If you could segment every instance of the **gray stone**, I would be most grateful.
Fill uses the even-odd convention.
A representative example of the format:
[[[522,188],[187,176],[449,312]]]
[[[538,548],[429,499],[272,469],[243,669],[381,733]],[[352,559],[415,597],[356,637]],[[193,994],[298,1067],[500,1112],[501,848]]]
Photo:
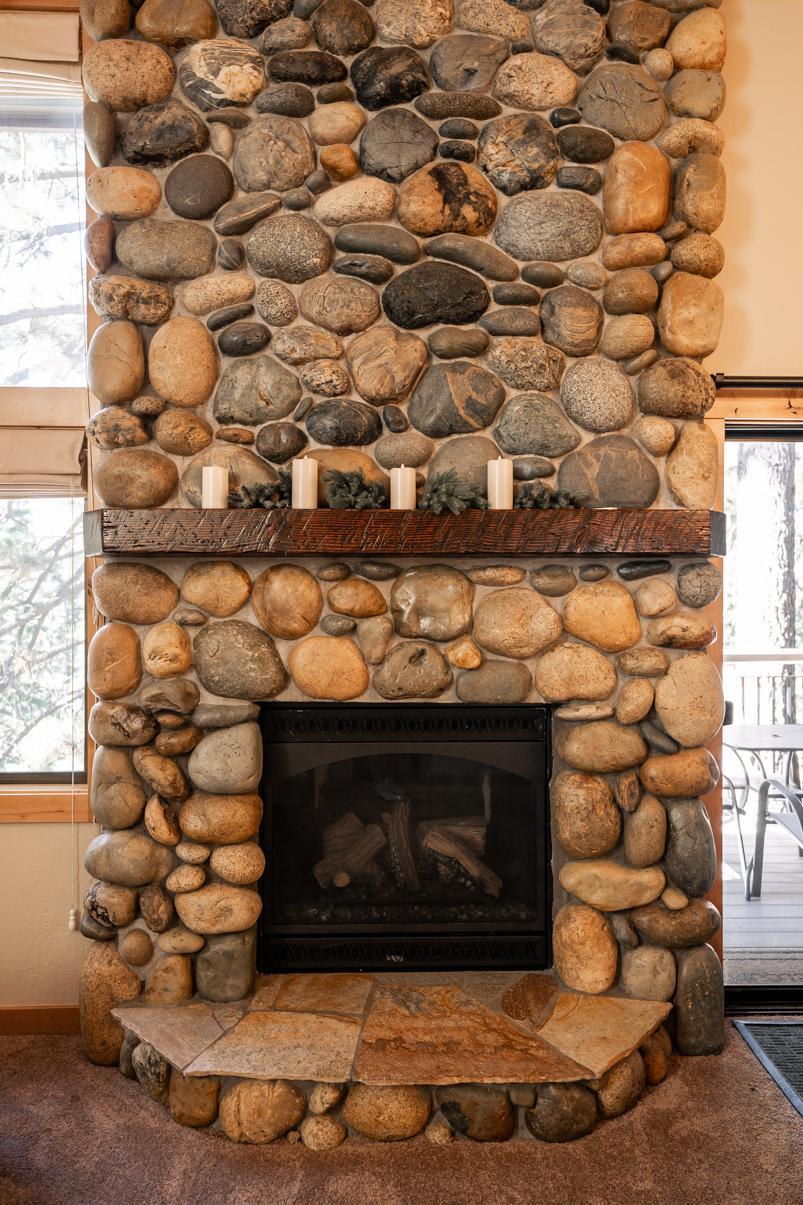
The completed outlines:
[[[89,874],[106,882],[129,886],[140,886],[160,880],[168,874],[173,864],[172,850],[156,843],[137,829],[102,833],[93,839],[86,851],[84,864]]]
[[[665,90],[666,102],[673,115],[683,118],[702,119],[714,122],[720,115],[725,105],[725,80],[719,72],[691,69],[678,71],[667,84]]]
[[[530,571],[529,578],[531,585],[540,593],[550,597],[560,597],[569,593],[577,586],[577,579],[573,570],[563,565],[544,565]]]
[[[682,567],[677,574],[677,593],[682,603],[695,609],[707,606],[719,596],[722,588],[722,574],[716,566],[708,562],[697,562]]]
[[[105,166],[110,162],[113,155],[116,139],[116,122],[114,114],[106,105],[100,102],[88,101],[84,104],[83,117],[83,130],[85,143],[91,157],[96,166],[101,167]]]
[[[190,754],[187,767],[189,775],[196,789],[219,794],[242,794],[256,790],[260,780],[262,768],[262,746],[258,724],[247,722],[232,727],[219,729],[202,738]]]
[[[446,565],[426,565],[406,569],[394,580],[390,601],[396,631],[404,637],[419,637],[439,641],[452,640],[468,631],[471,624],[474,587],[461,571]]]
[[[707,811],[700,799],[671,799],[666,801],[668,836],[664,862],[667,874],[672,883],[693,898],[700,898],[710,890],[715,880],[717,863],[714,837]]]
[[[219,234],[226,235],[242,234],[247,232],[259,221],[271,215],[281,206],[281,197],[271,192],[256,192],[244,197],[238,197],[222,207],[216,215],[214,221],[214,228]]]
[[[462,701],[468,703],[478,703],[498,705],[522,703],[528,698],[532,685],[532,674],[526,665],[521,662],[498,660],[486,660],[478,669],[459,672],[456,682],[456,695]]]
[[[286,672],[271,637],[252,624],[239,620],[230,620],[208,624],[200,631],[193,641],[193,659],[197,675],[203,686],[212,693],[230,698],[261,699],[273,697],[283,689],[287,680]]]
[[[568,355],[578,357],[591,354],[598,344],[604,321],[601,305],[587,292],[570,283],[548,291],[541,304],[540,315],[544,340],[555,346]]]
[[[238,184],[243,191],[250,192],[275,189],[281,192],[300,186],[315,167],[315,153],[313,143],[303,126],[291,117],[270,115],[257,118],[238,139],[232,163],[234,174]]]
[[[129,163],[145,163],[155,166],[162,166],[193,152],[204,150],[208,145],[209,133],[204,121],[192,110],[180,101],[172,99],[141,109],[127,121],[120,139],[120,149],[123,156]]]
[[[540,332],[540,324],[537,314],[530,308],[509,306],[504,309],[496,310],[485,315],[480,319],[481,326],[490,334],[498,337],[521,336],[537,336]]]
[[[499,449],[491,439],[478,435],[465,435],[447,441],[439,445],[429,464],[429,474],[433,475],[454,470],[457,476],[479,494],[484,494],[487,488],[487,462],[498,457]]]
[[[554,463],[543,457],[535,455],[531,456],[521,456],[514,459],[514,480],[521,481],[532,481],[553,475],[555,471]]]
[[[500,305],[517,305],[536,306],[542,297],[540,291],[532,285],[517,282],[513,283],[496,285],[492,291],[493,300]]]
[[[508,385],[514,388],[529,390],[549,390],[557,388],[563,374],[565,362],[561,352],[537,338],[511,336],[494,339],[485,363]]]
[[[248,39],[256,37],[271,23],[288,16],[292,9],[292,0],[216,0],[216,5],[221,25],[225,33],[233,38]]]
[[[492,85],[497,68],[508,58],[509,51],[506,43],[498,38],[459,33],[444,37],[435,44],[430,56],[430,69],[437,86],[446,92],[483,92]]]
[[[212,729],[225,728],[256,719],[259,714],[258,704],[242,700],[231,703],[200,703],[196,709],[193,718],[198,727],[204,729]]]
[[[191,46],[179,68],[179,83],[186,96],[203,112],[223,105],[243,106],[249,104],[264,85],[265,80],[264,63],[256,49],[244,42],[227,39],[213,39],[198,42]]]
[[[669,32],[671,23],[669,15],[665,10],[642,0],[627,0],[627,2],[615,6],[608,19],[608,34],[614,46],[630,57],[631,61],[637,62],[643,52],[662,46]]]
[[[558,472],[558,488],[569,493],[584,505],[592,507],[648,507],[657,497],[660,481],[656,467],[629,437],[621,435],[606,435],[595,439],[569,454],[561,463]]]
[[[522,260],[567,260],[591,254],[600,244],[602,237],[602,221],[599,209],[586,196],[573,194],[546,193],[541,195],[528,194],[514,198],[502,211],[496,223],[494,238],[498,245],[511,255]]]
[[[385,699],[422,698],[437,698],[452,684],[452,673],[445,656],[435,646],[422,641],[403,641],[392,648],[373,677],[373,687]]]
[[[257,435],[255,447],[258,454],[267,460],[277,464],[283,464],[299,454],[307,444],[307,439],[305,433],[294,423],[282,422],[270,424],[261,427]]]
[[[632,388],[626,376],[616,364],[600,357],[592,357],[574,362],[566,372],[560,386],[560,399],[565,411],[571,419],[586,430],[601,433],[619,430],[631,423],[634,412],[634,398]]]
[[[439,140],[430,126],[408,109],[399,108],[382,111],[367,123],[361,135],[359,155],[360,165],[365,173],[396,184],[432,160],[435,156]]]
[[[467,361],[458,360],[445,364],[434,364],[425,373],[414,392],[409,404],[409,415],[412,425],[428,436],[437,438],[482,430],[493,421],[504,399],[504,389],[497,377],[486,369]]]
[[[382,426],[379,416],[373,407],[360,401],[333,398],[315,404],[307,414],[306,424],[309,434],[320,444],[330,446],[344,446],[372,444],[381,434]]]
[[[256,930],[252,928],[241,932],[207,937],[205,947],[198,955],[195,961],[196,984],[199,995],[206,1000],[223,1003],[244,999],[252,992],[254,984]]]
[[[263,349],[270,340],[270,333],[266,326],[257,322],[238,321],[228,326],[218,337],[218,348],[223,354],[233,357],[249,356]]]
[[[682,1055],[719,1054],[725,1043],[725,991],[722,980],[722,965],[712,946],[702,945],[694,949],[677,951],[678,971],[673,1013],[675,1024],[675,1045]]]
[[[311,89],[300,83],[273,84],[259,94],[254,105],[259,114],[273,114],[286,117],[299,118],[312,114],[315,108],[315,98]]]
[[[605,23],[601,16],[582,0],[547,0],[532,18],[533,41],[537,50],[557,56],[571,69],[582,73],[587,72],[602,54],[605,47],[606,37]]]
[[[332,266],[334,272],[345,275],[352,276],[377,284],[383,284],[392,277],[394,269],[390,261],[380,256],[354,254],[337,257]]]
[[[414,264],[420,257],[421,251],[418,241],[410,233],[397,227],[374,223],[354,223],[340,228],[335,237],[335,245],[337,250],[380,255],[394,262],[405,264]]]
[[[513,397],[503,407],[493,433],[500,448],[508,454],[537,454],[547,456],[563,455],[575,448],[580,441],[580,436],[554,400],[547,395],[535,392],[526,392]]]
[[[335,636],[341,636],[348,635],[355,630],[357,625],[355,620],[347,616],[330,614],[323,617],[320,623],[320,628],[326,635]]]
[[[156,280],[177,280],[198,277],[210,272],[214,263],[216,244],[214,233],[210,229],[190,221],[147,218],[125,225],[116,238],[116,254],[121,263],[137,275]]]
[[[594,164],[608,159],[613,152],[615,145],[614,141],[609,134],[602,130],[580,125],[568,125],[557,132],[557,143],[561,156],[579,164]]]
[[[232,196],[234,184],[229,167],[215,155],[195,155],[184,159],[171,170],[164,183],[164,197],[173,212],[182,217],[198,220],[209,218]]]
[[[583,83],[577,98],[577,105],[583,117],[590,125],[600,126],[619,139],[646,141],[654,137],[665,123],[667,115],[661,84],[648,75],[640,66],[617,63],[598,67]]]
[[[454,233],[449,233],[430,239],[425,246],[426,253],[435,258],[447,260],[472,269],[491,279],[511,281],[516,279],[518,272],[516,263],[502,252],[472,236]]]
[[[695,360],[684,358],[665,358],[659,360],[640,375],[638,385],[638,399],[641,412],[671,418],[703,417],[714,403],[716,392],[712,377]]]
[[[259,43],[259,48],[262,53],[269,55],[272,51],[295,49],[300,49],[307,45],[312,37],[311,25],[295,16],[287,16],[271,24],[263,33]]]
[[[557,144],[550,124],[534,113],[508,113],[489,122],[483,128],[479,143],[479,166],[495,186],[508,197],[530,188],[546,188],[555,178],[559,159]]]
[[[603,182],[601,174],[595,168],[573,165],[558,168],[556,179],[556,183],[559,188],[578,191],[588,195],[594,195],[600,191]]]
[[[401,571],[398,566],[388,562],[376,561],[361,561],[354,572],[370,580],[381,581],[391,580],[396,577]]]
[[[584,1085],[555,1083],[537,1086],[537,1098],[535,1108],[525,1109],[524,1118],[528,1130],[538,1139],[549,1142],[570,1141],[589,1133],[593,1128],[597,1119],[597,1106],[594,1094]]]
[[[476,356],[481,354],[487,347],[490,341],[488,334],[484,331],[479,329],[464,329],[446,326],[438,329],[430,334],[427,341],[430,352],[442,359],[452,359],[464,356]]]
[[[279,213],[260,222],[250,233],[246,246],[246,255],[249,263],[258,274],[292,283],[301,283],[327,270],[333,258],[333,248],[327,234],[315,220],[305,214]]]
[[[131,1052],[131,1065],[138,1081],[152,1099],[161,1104],[167,1104],[170,1075],[171,1071],[170,1064],[150,1043],[140,1042]]]
[[[293,322],[298,315],[297,303],[293,294],[284,284],[276,280],[265,280],[258,283],[255,298],[257,309],[263,319],[272,326],[284,327]]]
[[[383,308],[389,319],[402,328],[416,329],[436,323],[471,324],[480,317],[491,301],[488,292],[481,278],[461,268],[450,264],[424,262],[406,270],[396,277],[386,286],[382,295]]]
[[[634,910],[630,914],[630,918],[640,935],[649,943],[675,949],[695,947],[710,940],[721,926],[720,914],[710,901],[692,900],[681,910],[670,910],[659,901]]]
[[[373,450],[376,461],[385,469],[404,466],[416,468],[422,466],[429,460],[434,448],[432,441],[415,431],[408,430],[401,433],[394,433],[382,436],[377,442]]]
[[[271,79],[280,82],[297,82],[313,86],[336,83],[345,79],[347,73],[345,65],[335,56],[326,52],[314,50],[300,50],[298,51],[281,51],[271,56],[268,66]]]
[[[190,679],[180,678],[150,682],[139,691],[139,703],[150,712],[170,711],[183,715],[191,714],[198,704],[200,692],[195,682]]]
[[[479,120],[485,120],[501,114],[501,105],[491,96],[469,94],[462,92],[431,92],[418,97],[414,107],[424,115],[435,120],[453,117],[462,117]]]
[[[272,357],[266,355],[232,364],[226,368],[218,385],[214,400],[213,413],[218,422],[254,425],[281,419],[288,416],[301,398],[301,384],[296,376]]]

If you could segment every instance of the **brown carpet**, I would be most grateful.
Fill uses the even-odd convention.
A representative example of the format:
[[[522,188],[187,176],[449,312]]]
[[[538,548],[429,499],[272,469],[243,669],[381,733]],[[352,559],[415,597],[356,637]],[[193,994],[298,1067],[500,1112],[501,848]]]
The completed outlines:
[[[679,1060],[669,1079],[646,1096],[632,1113],[603,1125],[580,1142],[558,1146],[520,1141],[485,1147],[461,1139],[444,1151],[419,1138],[413,1144],[382,1145],[351,1139],[335,1152],[317,1154],[283,1141],[266,1147],[238,1146],[211,1134],[181,1129],[133,1083],[123,1079],[115,1069],[96,1068],[82,1060],[75,1037],[0,1038],[0,1204],[7,1205],[318,1205],[588,1205],[800,1205],[803,1200],[803,1122],[732,1028],[723,1057]]]

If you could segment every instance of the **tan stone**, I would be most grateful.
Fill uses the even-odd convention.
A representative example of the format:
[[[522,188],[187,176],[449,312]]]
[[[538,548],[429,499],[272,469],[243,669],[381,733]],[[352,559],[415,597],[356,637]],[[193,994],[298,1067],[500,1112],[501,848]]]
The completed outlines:
[[[169,454],[180,456],[194,456],[205,448],[211,443],[213,436],[212,428],[206,420],[191,410],[183,409],[171,409],[158,416],[153,426],[153,435],[160,448]]]
[[[709,741],[721,727],[724,715],[724,700],[722,684],[718,670],[713,661],[705,653],[691,653],[673,660],[666,675],[658,684],[656,690],[656,712],[666,732],[682,745],[689,746]]]
[[[650,866],[659,861],[663,855],[666,842],[667,821],[666,812],[660,801],[651,795],[644,795],[635,810],[625,814],[624,827],[624,851],[627,862],[632,866],[640,868]]]
[[[206,872],[203,866],[195,866],[188,864],[182,864],[170,873],[165,882],[166,890],[177,895],[183,892],[198,890],[206,881]]]
[[[172,928],[160,934],[157,938],[157,945],[160,950],[166,953],[182,953],[189,954],[198,952],[205,947],[205,939],[180,925]]]
[[[676,977],[675,958],[671,951],[664,948],[645,945],[622,953],[622,985],[627,994],[638,999],[666,1001],[671,999],[675,989]]]
[[[655,1034],[650,1036],[640,1050],[644,1064],[647,1084],[652,1086],[664,1081],[669,1070],[669,1057],[671,1053],[671,1042],[665,1030],[661,1029]],[[665,1034],[669,1043],[669,1051],[665,1050],[660,1034]]]
[[[181,768],[175,760],[158,755],[151,747],[142,747],[134,750],[133,757],[134,768],[152,790],[170,800],[183,801],[190,793],[189,786]]]
[[[149,973],[146,980],[144,995],[144,1004],[161,1005],[176,1005],[192,996],[192,971],[190,955],[180,954],[171,954],[163,957]]]
[[[141,984],[139,977],[126,966],[113,944],[93,942],[83,963],[80,974],[79,1000],[82,1048],[87,1058],[95,1064],[110,1066],[117,1063],[123,1039],[123,1028],[111,1015],[111,1010],[121,1003],[135,999],[139,995]]]
[[[361,651],[368,665],[377,665],[382,662],[394,635],[394,628],[392,619],[386,615],[368,618],[358,626],[357,639]]]
[[[671,262],[677,270],[694,273],[708,277],[714,277],[722,271],[725,261],[725,251],[718,239],[699,230],[695,230],[674,244],[671,255]]]
[[[686,613],[656,618],[647,625],[647,637],[652,645],[680,649],[698,649],[705,648],[716,640],[717,634],[715,626],[704,614]]]
[[[110,747],[101,747],[96,752],[93,763],[91,785],[91,805],[95,820],[106,828],[125,829],[138,823],[142,817],[145,806],[145,794],[132,765],[130,754],[127,750]]]
[[[255,294],[255,280],[247,272],[220,272],[199,277],[182,285],[179,291],[180,299],[184,307],[193,315],[204,315],[216,309],[229,305],[247,301]]]
[[[609,859],[596,859],[583,861],[567,862],[560,869],[559,880],[562,887],[583,902],[603,911],[618,911],[647,904],[659,897],[665,885],[664,871],[657,867],[651,867],[634,869]]]
[[[118,947],[120,955],[124,962],[130,966],[145,966],[153,956],[153,946],[152,939],[144,929],[138,928],[132,928],[120,939]]]
[[[102,833],[93,839],[87,849],[84,860],[84,865],[90,874],[109,883],[130,887],[141,886],[161,880],[171,869],[173,862],[172,851],[155,843],[137,829]]]
[[[347,351],[347,360],[357,392],[366,400],[373,403],[398,400],[407,396],[427,361],[428,356],[426,344],[417,335],[386,325],[378,325],[360,334],[350,342]]]
[[[595,775],[573,772],[562,772],[553,779],[550,792],[551,806],[557,839],[569,855],[575,858],[598,858],[613,849],[618,842],[621,830],[621,814],[615,803],[611,789],[605,779]]]
[[[217,380],[218,360],[214,341],[204,325],[195,318],[179,316],[172,318],[158,329],[151,341],[148,356],[149,377],[154,388],[169,401],[178,406],[189,407],[198,406],[209,398]]]
[[[656,137],[656,142],[660,149],[672,158],[681,159],[695,153],[710,153],[718,156],[722,153],[724,142],[723,132],[712,122],[698,118],[681,118],[666,126]]]
[[[646,790],[660,797],[691,797],[707,794],[719,781],[719,771],[713,755],[706,748],[688,748],[674,754],[650,756],[642,765],[639,772],[642,782]]]
[[[614,705],[611,701],[595,702],[581,702],[573,701],[573,702],[556,707],[554,713],[555,718],[575,721],[579,721],[609,718],[614,715]]]
[[[671,583],[660,577],[654,577],[646,580],[637,587],[635,597],[637,608],[641,615],[647,617],[653,617],[664,614],[672,610],[677,604],[677,596],[674,588]]]
[[[139,638],[133,628],[124,623],[112,622],[106,624],[97,631],[90,642],[87,657],[87,681],[92,692],[101,700],[118,699],[133,692],[139,684],[142,674]]]
[[[198,1076],[185,1076],[175,1069],[171,1073],[168,1101],[168,1106],[173,1120],[182,1125],[197,1128],[204,1127],[212,1124],[217,1116],[220,1081],[215,1078]]]
[[[191,864],[201,864],[210,858],[211,848],[207,845],[195,842],[181,840],[175,851],[181,861]]]
[[[640,782],[637,773],[632,770],[618,776],[614,783],[614,794],[618,805],[624,813],[629,813],[635,810],[638,805],[642,795]]]
[[[622,672],[634,677],[658,677],[664,674],[668,668],[669,662],[668,656],[659,649],[640,646],[626,651],[620,654],[617,659],[617,663]]]
[[[390,602],[396,631],[402,636],[419,636],[438,641],[451,640],[467,632],[470,628],[474,587],[460,570],[444,564],[428,564],[407,568],[396,577],[391,590]]]
[[[556,970],[567,987],[590,994],[596,994],[607,991],[615,982],[618,959],[618,948],[609,924],[602,913],[584,904],[567,904],[560,909],[555,918],[553,929],[553,953]]]
[[[144,821],[147,832],[158,843],[170,846],[177,846],[181,836],[177,818],[174,812],[165,801],[157,795],[152,795],[145,806]],[[95,772],[95,768],[93,763],[93,780]]]
[[[131,923],[136,915],[138,899],[136,889],[100,881],[92,884],[85,894],[83,904],[85,910],[98,922],[107,926],[122,927]]]
[[[573,699],[599,700],[608,698],[616,688],[616,673],[609,659],[595,649],[582,644],[566,642],[542,654],[534,669],[534,680],[537,689],[546,702],[556,702]]]
[[[666,44],[666,49],[672,54],[676,70],[693,69],[719,71],[724,64],[726,51],[726,32],[724,19],[720,13],[713,8],[705,7],[688,14],[675,26]]]
[[[108,506],[126,509],[148,508],[161,506],[169,500],[175,489],[178,481],[178,473],[175,463],[163,455],[148,448],[122,448],[107,455],[95,471],[94,482],[97,492]]]
[[[155,678],[163,679],[173,677],[187,672],[192,664],[192,658],[190,642],[185,629],[179,625],[171,622],[164,622],[150,628],[145,635],[143,643],[143,662],[145,670]]]
[[[305,1147],[314,1150],[330,1150],[335,1148],[343,1142],[346,1136],[346,1128],[333,1117],[325,1116],[308,1116],[302,1122],[300,1128],[301,1139]]]
[[[350,146],[343,144],[333,144],[321,149],[319,156],[320,165],[333,180],[342,181],[350,179],[357,175],[360,169],[358,160],[354,151]]]
[[[575,97],[579,83],[578,78],[559,58],[534,52],[526,52],[512,57],[498,69],[493,88],[493,95],[503,103],[517,109],[540,110],[571,104]]]
[[[204,935],[241,932],[251,927],[259,917],[263,904],[258,893],[250,889],[222,884],[210,884],[195,891],[178,895],[175,899],[176,912],[184,925],[194,932]]]
[[[513,8],[504,0],[459,0],[456,24],[462,29],[517,41],[529,42],[532,36],[528,13]]]
[[[314,1115],[321,1115],[331,1110],[342,1100],[345,1093],[344,1085],[325,1083],[316,1083],[309,1094],[308,1103],[308,1112]]]
[[[680,910],[686,907],[689,902],[689,897],[682,891],[678,888],[673,886],[669,886],[662,892],[661,901],[668,910],[675,911]]]
[[[316,201],[313,212],[318,221],[325,226],[339,226],[350,223],[368,221],[385,221],[392,215],[396,202],[396,190],[392,185],[375,177],[361,176],[356,179],[346,181],[325,192]]]
[[[317,107],[309,116],[307,123],[312,138],[320,146],[352,143],[366,122],[366,115],[360,106],[350,101],[339,101]]]
[[[726,192],[725,172],[720,160],[716,155],[707,153],[696,153],[684,160],[677,173],[675,183],[675,216],[694,230],[710,235],[720,226],[725,214]],[[714,240],[710,241],[715,244],[714,267],[723,254],[721,246]],[[710,276],[717,275],[716,271],[707,271],[701,275]],[[676,263],[676,268],[681,268],[682,264]],[[675,258],[673,248],[673,263]]]
[[[590,1081],[589,1085],[595,1092],[600,1113],[603,1118],[614,1118],[623,1114],[635,1106],[645,1086],[646,1078],[644,1063],[639,1052],[634,1051],[599,1079]]]
[[[398,221],[408,230],[423,237],[452,232],[470,235],[483,235],[492,227],[497,213],[497,198],[494,188],[477,169],[467,164],[454,162],[442,162],[422,168],[400,185],[397,212]]]
[[[603,191],[603,213],[607,233],[615,235],[648,231],[658,231],[666,222],[669,210],[671,183],[671,170],[667,158],[655,147],[648,143],[634,141],[622,143],[618,146],[607,165]]]
[[[369,1138],[379,1141],[397,1141],[413,1137],[422,1131],[429,1119],[431,1108],[429,1089],[410,1085],[392,1086],[358,1084],[351,1085],[343,1109],[343,1118],[352,1129]]]
[[[631,596],[624,586],[612,581],[601,581],[580,586],[569,595],[564,606],[563,621],[568,632],[608,652],[619,652],[632,646],[639,640],[641,633],[638,617]]]
[[[128,321],[114,320],[102,324],[95,331],[89,344],[87,366],[89,388],[100,400],[103,405],[123,403],[134,398],[141,389],[145,378],[145,364],[142,340],[137,325]]]
[[[151,172],[141,168],[127,166],[99,167],[88,177],[86,188],[87,202],[96,213],[118,219],[132,220],[149,216],[159,205],[161,198],[161,185]]]
[[[527,573],[521,566],[509,565],[482,565],[468,570],[467,575],[474,584],[488,586],[510,586],[515,585],[523,581]]]
[[[226,618],[236,613],[247,602],[251,592],[251,583],[248,573],[240,566],[230,561],[199,561],[186,571],[181,586],[181,595],[185,601],[200,608],[216,618]]]
[[[384,614],[387,610],[387,604],[383,594],[372,582],[352,577],[333,585],[327,592],[327,602],[331,611],[356,618],[367,618]]]
[[[418,3],[413,0],[378,0],[375,11],[377,35],[382,41],[391,44],[403,43],[423,50],[450,32],[454,12],[452,0],[428,0],[424,3]]]
[[[563,627],[560,615],[539,593],[526,587],[511,587],[488,594],[476,605],[474,620],[474,637],[481,647],[490,652],[517,658],[527,658],[543,651],[558,640]]]
[[[719,456],[717,439],[713,430],[705,422],[689,421],[683,424],[677,444],[670,453],[667,460],[666,479],[673,496],[680,505],[693,509],[710,509],[716,500],[719,478],[718,474]]]
[[[616,704],[615,715],[618,722],[624,725],[635,724],[644,719],[652,707],[654,692],[652,685],[647,679],[632,679],[624,684],[619,693]]]
[[[605,324],[599,347],[603,355],[615,360],[631,359],[652,348],[655,336],[655,330],[651,319],[645,314],[629,314],[610,318]]]
[[[555,743],[558,754],[572,767],[587,772],[611,773],[627,769],[640,764],[647,755],[647,747],[637,727],[624,727],[612,720],[598,720],[584,724],[562,725],[556,730]]]
[[[133,112],[144,106],[155,104],[167,98],[171,91],[175,80],[175,69],[172,58],[162,48],[148,43],[124,39],[96,42],[88,48],[84,56],[82,75],[85,89],[92,100],[104,102],[112,109],[119,112]]]
[[[466,669],[476,669],[482,664],[482,653],[475,641],[470,637],[464,636],[459,638],[446,648],[447,659],[455,668]]]
[[[273,636],[294,640],[307,635],[317,624],[323,605],[323,595],[319,585],[311,573],[301,566],[287,563],[272,566],[259,575],[253,584],[252,607],[259,623]]]
[[[668,351],[677,356],[703,357],[712,353],[718,344],[722,323],[724,301],[722,291],[715,281],[683,272],[675,272],[664,285],[658,312],[658,327],[661,338]]]
[[[625,234],[611,238],[605,244],[602,254],[602,262],[605,268],[614,271],[633,267],[648,266],[660,263],[666,256],[667,250],[665,242],[659,235],[652,233],[638,233],[634,234]]]
[[[254,841],[240,844],[228,845],[215,849],[212,853],[209,864],[212,870],[224,880],[237,885],[244,885],[256,882],[261,876],[265,867],[265,857],[260,847]]]
[[[288,661],[290,672],[297,687],[310,698],[333,700],[345,700],[358,697],[367,689],[369,681],[369,670],[357,645],[351,638],[319,636],[306,638],[293,646]]]
[[[258,794],[214,795],[196,791],[182,806],[179,816],[179,822],[182,832],[191,842],[224,845],[238,844],[253,836],[259,827],[262,816],[262,804]]]
[[[370,283],[356,278],[333,273],[318,276],[304,285],[299,296],[299,307],[303,316],[311,323],[342,336],[363,330],[374,322],[380,314],[379,295]]]
[[[633,435],[645,450],[656,456],[664,456],[671,450],[676,438],[676,430],[672,423],[666,418],[650,415],[643,415],[637,421],[633,429]]]
[[[271,1142],[285,1134],[299,1123],[304,1113],[305,1105],[304,1096],[298,1087],[284,1080],[263,1081],[257,1080],[240,1080],[231,1085],[220,1100],[219,1113],[220,1124],[227,1137],[237,1142],[260,1143]]]

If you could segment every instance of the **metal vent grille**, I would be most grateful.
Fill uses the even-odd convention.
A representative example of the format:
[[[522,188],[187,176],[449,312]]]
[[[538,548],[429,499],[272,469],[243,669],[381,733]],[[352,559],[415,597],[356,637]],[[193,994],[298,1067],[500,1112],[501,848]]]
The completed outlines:
[[[262,971],[286,970],[385,969],[457,968],[462,969],[505,966],[537,969],[547,966],[545,936],[522,935],[508,937],[379,938],[329,940],[320,938],[314,940],[269,938],[263,943]]]
[[[441,742],[447,740],[502,741],[546,740],[548,707],[540,705],[505,707],[407,704],[402,706],[353,704],[346,706],[308,705],[301,707],[265,704],[263,708],[264,735],[267,742],[368,742],[393,739],[401,741],[413,739],[419,742]]]

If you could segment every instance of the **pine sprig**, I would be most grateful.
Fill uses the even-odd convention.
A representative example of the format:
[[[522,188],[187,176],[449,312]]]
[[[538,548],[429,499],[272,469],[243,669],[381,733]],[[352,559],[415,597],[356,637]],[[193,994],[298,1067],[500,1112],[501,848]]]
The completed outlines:
[[[241,485],[238,490],[229,494],[228,502],[231,507],[240,508],[284,509],[290,506],[292,490],[292,479],[290,471],[286,469],[278,469],[278,481],[271,483],[261,483],[251,486]]]
[[[325,474],[327,500],[330,508],[341,509],[379,509],[387,506],[388,502],[387,490],[382,482],[366,482],[363,471],[359,470],[348,472],[331,469]]]
[[[487,509],[487,501],[459,476],[453,468],[443,473],[431,474],[425,484],[422,497],[418,505],[420,509],[428,510],[435,515],[447,511],[457,515],[470,508]]]
[[[544,486],[537,482],[529,482],[520,487],[514,503],[515,508],[544,510],[555,509],[579,508],[581,504],[575,497],[566,491],[554,490]]]

